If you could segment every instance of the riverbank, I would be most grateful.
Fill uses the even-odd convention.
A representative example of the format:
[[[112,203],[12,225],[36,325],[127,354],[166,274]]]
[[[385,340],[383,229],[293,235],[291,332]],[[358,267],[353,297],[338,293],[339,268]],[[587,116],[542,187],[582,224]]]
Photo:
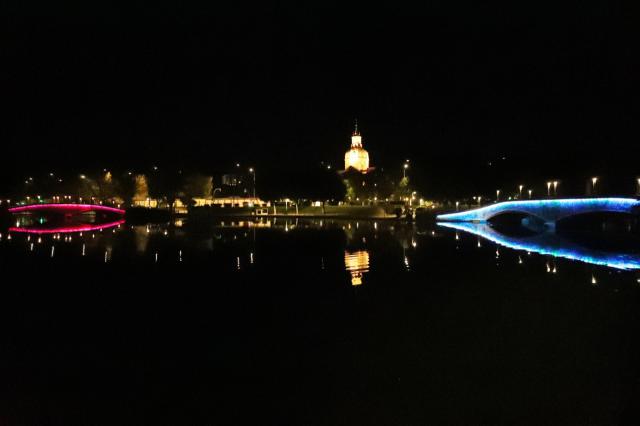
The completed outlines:
[[[217,217],[264,217],[268,218],[272,217],[309,218],[333,218],[356,219],[373,219],[377,220],[398,219],[397,215],[380,206],[327,206],[323,207],[307,206],[296,209],[295,206],[287,208],[278,207],[274,209],[274,207],[260,211],[253,208],[244,207],[232,208],[208,207],[198,207],[190,209],[188,217],[195,220]]]
[[[373,220],[408,220],[405,215],[398,216],[398,211],[390,211],[397,206],[327,206],[323,207],[307,206],[296,209],[295,207],[258,210],[254,208],[244,207],[224,208],[207,206],[191,208],[187,214],[174,214],[173,217],[186,217],[194,221],[204,221],[222,217],[241,218],[321,218],[344,219]],[[135,207],[127,209],[126,218],[129,223],[161,223],[171,221],[171,216],[168,210]],[[408,219],[421,223],[433,223],[440,210],[426,209],[417,209],[414,217]]]
[[[125,218],[129,223],[134,224],[159,223],[165,223],[171,221],[171,215],[169,211],[164,209],[156,209],[141,207],[134,207],[126,209]]]

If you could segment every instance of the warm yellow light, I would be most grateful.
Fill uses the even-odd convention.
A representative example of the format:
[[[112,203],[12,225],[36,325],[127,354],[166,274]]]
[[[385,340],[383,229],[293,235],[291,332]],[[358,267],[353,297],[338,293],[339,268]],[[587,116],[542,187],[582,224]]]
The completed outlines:
[[[350,272],[351,276],[351,282],[353,286],[357,286],[363,284],[363,274],[369,271],[369,253],[365,250],[360,250],[352,253],[345,251],[345,269]]]
[[[345,170],[352,168],[358,171],[362,172],[366,172],[369,168],[369,157],[368,153],[362,146],[362,138],[359,133],[354,133],[352,137],[351,148],[345,155]]]

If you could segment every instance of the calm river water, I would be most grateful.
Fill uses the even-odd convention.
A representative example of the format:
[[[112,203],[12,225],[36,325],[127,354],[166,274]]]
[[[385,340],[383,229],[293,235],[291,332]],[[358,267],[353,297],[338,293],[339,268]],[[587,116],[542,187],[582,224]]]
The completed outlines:
[[[174,226],[115,223],[103,230],[90,226],[26,233],[24,229],[2,230],[0,240],[0,337],[0,424],[74,425],[156,424],[189,425],[240,424],[415,425],[439,423],[617,424],[638,418],[640,383],[640,261],[640,245],[627,242],[614,250],[594,239],[550,235],[508,236],[488,227],[469,226],[458,229],[436,225],[422,226],[392,222],[278,219],[255,222],[227,219],[213,224],[197,225],[179,220]]]

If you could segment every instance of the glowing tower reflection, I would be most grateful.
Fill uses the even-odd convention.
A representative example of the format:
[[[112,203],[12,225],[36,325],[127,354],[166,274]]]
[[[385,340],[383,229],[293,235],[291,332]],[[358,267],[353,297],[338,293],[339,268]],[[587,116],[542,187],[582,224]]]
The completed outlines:
[[[345,268],[351,275],[351,282],[353,286],[360,286],[363,282],[363,274],[369,271],[369,253],[365,250],[359,250],[351,253],[345,250]]]

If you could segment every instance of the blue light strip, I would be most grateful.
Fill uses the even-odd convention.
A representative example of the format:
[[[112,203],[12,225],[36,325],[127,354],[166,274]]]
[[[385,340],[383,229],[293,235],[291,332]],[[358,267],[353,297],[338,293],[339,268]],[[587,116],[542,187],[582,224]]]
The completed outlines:
[[[640,255],[617,253],[602,252],[585,248],[562,238],[553,233],[545,233],[526,238],[516,238],[502,235],[486,224],[463,222],[444,222],[437,225],[444,227],[467,232],[473,234],[500,245],[514,250],[525,251],[583,262],[585,263],[609,267],[624,270],[635,270],[640,269]]]
[[[502,202],[479,208],[460,212],[438,215],[436,219],[440,221],[467,221],[484,222],[497,214],[510,212],[528,214],[541,217],[550,216],[559,216],[564,217],[576,214],[595,211],[631,213],[633,209],[640,206],[640,201],[632,198],[587,198],[585,199],[558,199],[514,201]]]

